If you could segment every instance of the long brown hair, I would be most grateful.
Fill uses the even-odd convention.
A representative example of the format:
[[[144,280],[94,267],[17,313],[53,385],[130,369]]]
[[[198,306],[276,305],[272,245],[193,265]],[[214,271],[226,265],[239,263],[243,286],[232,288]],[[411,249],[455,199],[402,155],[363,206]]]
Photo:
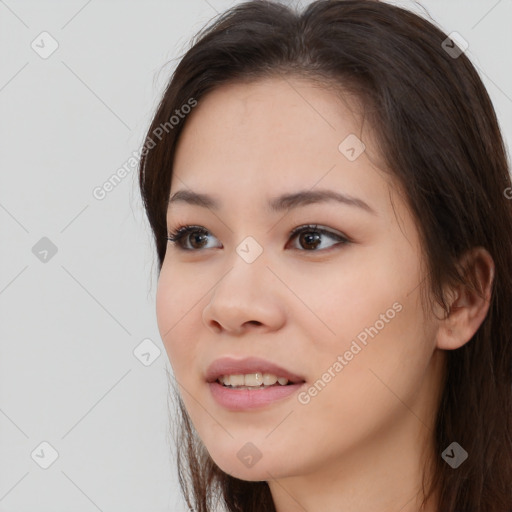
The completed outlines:
[[[492,103],[478,75],[465,53],[448,52],[447,48],[458,49],[436,25],[408,11],[376,0],[323,0],[311,2],[301,14],[281,4],[265,1],[250,1],[231,8],[198,33],[174,71],[147,134],[139,171],[141,194],[153,234],[161,270],[166,250],[166,217],[176,145],[186,118],[171,127],[169,120],[176,110],[229,82],[290,75],[314,79],[355,94],[362,102],[377,136],[379,149],[388,167],[403,188],[411,213],[415,217],[428,263],[428,287],[447,312],[442,285],[460,283],[474,288],[470,277],[458,273],[457,260],[472,247],[482,246],[490,252],[495,264],[495,274],[488,314],[472,339],[457,350],[447,351],[447,370],[433,437],[438,457],[430,462],[433,478],[428,482],[424,503],[437,490],[439,512],[511,512],[512,506],[512,190],[506,151]],[[180,483],[188,506],[196,512],[214,511],[214,499],[220,499],[228,512],[275,511],[268,483],[242,481],[224,473],[213,461],[199,439],[177,390],[177,460]],[[470,454],[462,465],[454,470],[441,458],[441,452],[455,440]],[[161,134],[155,144],[155,132]]]

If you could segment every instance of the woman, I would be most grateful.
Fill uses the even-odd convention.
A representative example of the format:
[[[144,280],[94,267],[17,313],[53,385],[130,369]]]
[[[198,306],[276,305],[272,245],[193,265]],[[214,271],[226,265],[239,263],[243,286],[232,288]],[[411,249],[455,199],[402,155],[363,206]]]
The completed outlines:
[[[460,47],[431,23],[403,9],[373,0],[313,1],[301,14],[277,3],[255,1],[235,6],[199,34],[173,74],[148,132],[140,166],[140,187],[159,257],[157,322],[178,386],[178,465],[180,482],[189,507],[200,512],[214,510],[216,499],[229,511],[498,512],[512,511],[512,365],[512,222],[511,183],[505,149],[492,104],[473,66]]]

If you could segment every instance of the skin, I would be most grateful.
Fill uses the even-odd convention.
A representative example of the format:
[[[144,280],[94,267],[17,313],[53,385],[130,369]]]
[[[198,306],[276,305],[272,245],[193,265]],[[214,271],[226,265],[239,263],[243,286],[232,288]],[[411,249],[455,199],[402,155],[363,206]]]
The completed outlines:
[[[426,273],[417,227],[390,174],[382,173],[370,130],[332,91],[301,78],[272,78],[246,84],[227,84],[204,97],[187,119],[177,149],[170,195],[187,188],[219,197],[220,211],[183,203],[173,205],[166,216],[169,232],[183,224],[198,225],[208,229],[207,248],[184,251],[169,242],[157,288],[157,323],[184,402],[198,434],[215,463],[227,473],[243,480],[268,480],[277,511],[418,512],[421,501],[421,479],[425,456],[433,456],[432,437],[446,353],[468,342],[487,314],[493,259],[482,249],[473,254],[485,294],[482,300],[459,288],[448,291],[457,311],[446,319],[423,312],[419,286]],[[308,389],[348,350],[358,334],[376,323],[397,302],[403,307],[379,331],[307,405],[299,402],[296,395],[258,410],[233,412],[220,407],[214,400],[205,381],[206,368],[220,356],[257,356],[270,360],[304,377]],[[268,213],[267,200],[283,193],[321,188],[346,193],[364,200],[376,213],[333,202],[306,205],[286,213]],[[348,245],[323,234],[320,248],[301,237],[289,238],[292,228],[313,223],[350,238]],[[247,236],[253,236],[264,252],[250,265],[236,253],[236,248]],[[352,162],[337,147],[350,134],[355,134],[366,144],[366,150]],[[248,441],[255,445],[263,457],[251,468],[242,464],[236,454]],[[425,510],[438,511],[432,500]],[[186,246],[198,239],[189,235]]]

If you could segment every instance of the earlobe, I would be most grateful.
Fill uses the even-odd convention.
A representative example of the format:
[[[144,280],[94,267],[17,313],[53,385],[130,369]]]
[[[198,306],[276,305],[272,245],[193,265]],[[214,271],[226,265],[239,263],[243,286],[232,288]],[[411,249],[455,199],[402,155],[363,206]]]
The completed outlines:
[[[470,341],[484,320],[488,312],[492,290],[495,269],[492,257],[488,251],[482,247],[476,247],[464,255],[459,264],[465,271],[466,275],[475,283],[476,289],[459,285],[449,290],[447,294],[450,309],[446,317],[440,321],[437,336],[437,347],[441,349],[452,350],[459,348]]]

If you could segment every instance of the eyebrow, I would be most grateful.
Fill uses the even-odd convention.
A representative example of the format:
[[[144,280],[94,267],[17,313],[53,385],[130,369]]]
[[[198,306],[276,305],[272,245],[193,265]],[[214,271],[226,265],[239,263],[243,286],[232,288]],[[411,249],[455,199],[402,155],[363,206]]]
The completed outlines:
[[[359,208],[377,216],[377,212],[361,199],[345,194],[326,189],[318,189],[316,190],[306,190],[293,193],[284,194],[269,200],[268,206],[271,213],[276,213],[312,204],[322,203],[334,201],[342,204]],[[168,207],[178,203],[183,203],[202,207],[217,211],[221,208],[219,200],[210,195],[183,189],[174,193],[170,198],[168,202]]]

